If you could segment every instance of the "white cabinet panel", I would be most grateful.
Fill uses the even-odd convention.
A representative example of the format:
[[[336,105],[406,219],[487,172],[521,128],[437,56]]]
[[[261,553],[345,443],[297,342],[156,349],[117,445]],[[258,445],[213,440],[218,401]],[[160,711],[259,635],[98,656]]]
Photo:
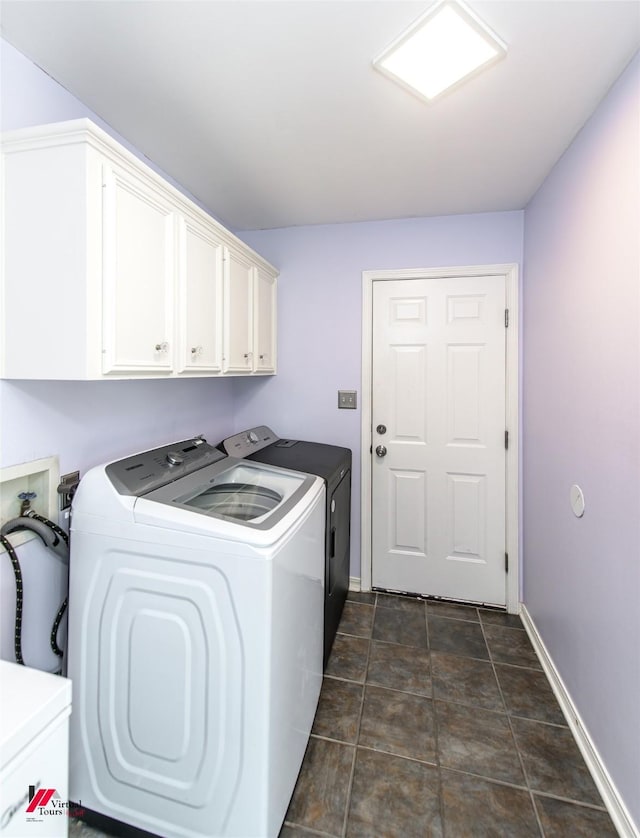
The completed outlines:
[[[187,218],[180,221],[180,265],[179,288],[180,332],[178,350],[178,372],[222,372],[223,299],[223,246],[220,240],[207,228],[194,219]]]
[[[103,296],[104,336],[104,372],[170,371],[173,365],[172,326],[174,267],[175,217],[171,206],[164,196],[130,174],[105,165],[104,174],[104,273]]]
[[[233,249],[227,249],[225,257],[225,331],[223,368],[225,372],[248,373],[252,372],[253,340],[253,264],[242,253]]]
[[[276,289],[277,285],[275,276],[259,268],[255,268],[254,306],[254,350],[253,367],[254,371],[264,373],[274,373],[276,369]]]
[[[257,267],[240,252],[228,248],[225,257],[225,343],[223,369],[228,373],[276,373],[276,291],[277,283],[275,274]]]

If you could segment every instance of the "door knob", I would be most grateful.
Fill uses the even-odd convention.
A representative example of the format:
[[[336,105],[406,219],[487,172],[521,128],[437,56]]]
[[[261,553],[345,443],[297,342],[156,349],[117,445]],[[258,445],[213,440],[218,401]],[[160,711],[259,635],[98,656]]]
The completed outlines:
[[[383,445],[378,445],[375,450],[375,452],[377,456],[382,458],[383,457],[387,454],[387,448]]]

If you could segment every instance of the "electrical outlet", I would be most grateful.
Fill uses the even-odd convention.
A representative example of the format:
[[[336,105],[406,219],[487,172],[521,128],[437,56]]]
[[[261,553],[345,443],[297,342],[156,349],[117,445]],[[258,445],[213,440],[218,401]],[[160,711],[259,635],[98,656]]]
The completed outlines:
[[[338,409],[357,409],[357,391],[353,390],[342,390],[338,392]]]

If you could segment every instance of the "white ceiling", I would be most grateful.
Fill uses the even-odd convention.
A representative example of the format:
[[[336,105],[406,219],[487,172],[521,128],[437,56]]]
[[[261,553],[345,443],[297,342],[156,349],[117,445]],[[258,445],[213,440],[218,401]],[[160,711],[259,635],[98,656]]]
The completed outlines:
[[[2,36],[64,86],[199,199],[222,221],[236,230],[311,224],[522,209],[640,45],[640,4],[635,0],[587,2],[580,0],[469,0],[476,12],[508,45],[508,57],[460,88],[428,105],[372,69],[371,60],[433,2],[346,0],[261,0],[257,2],[210,0],[3,0],[0,6]]]

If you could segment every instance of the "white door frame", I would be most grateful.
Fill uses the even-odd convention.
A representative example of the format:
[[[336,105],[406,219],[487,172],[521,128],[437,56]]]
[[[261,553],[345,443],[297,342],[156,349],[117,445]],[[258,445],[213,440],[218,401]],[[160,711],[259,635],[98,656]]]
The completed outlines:
[[[509,436],[509,444],[506,453],[506,547],[509,558],[509,570],[507,576],[506,605],[509,613],[518,613],[520,609],[519,498],[519,359],[518,264],[499,264],[493,265],[371,271],[363,271],[362,328],[361,489],[361,590],[371,590],[372,569],[371,520],[372,484],[370,451],[372,444],[372,399],[373,281],[391,280],[493,276],[502,274],[505,278],[506,304],[509,311],[509,326],[506,333],[506,426]]]

